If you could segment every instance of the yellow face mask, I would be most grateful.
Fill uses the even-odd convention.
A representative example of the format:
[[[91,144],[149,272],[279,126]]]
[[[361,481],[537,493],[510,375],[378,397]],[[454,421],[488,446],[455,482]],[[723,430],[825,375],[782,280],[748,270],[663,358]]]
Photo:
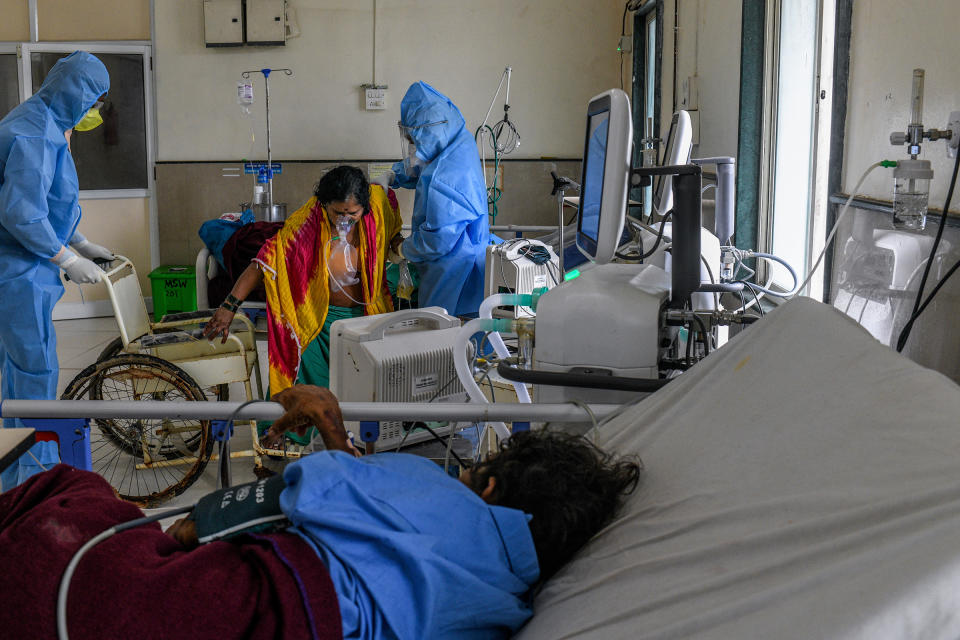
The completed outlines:
[[[91,108],[74,128],[75,130],[83,132],[94,129],[102,124],[104,122],[98,108]]]

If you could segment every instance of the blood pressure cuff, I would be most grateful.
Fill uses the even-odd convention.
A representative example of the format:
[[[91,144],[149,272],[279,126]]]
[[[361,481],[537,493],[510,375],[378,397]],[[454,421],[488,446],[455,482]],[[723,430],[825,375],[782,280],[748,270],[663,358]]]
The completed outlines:
[[[279,507],[279,497],[286,485],[281,474],[271,477],[213,492],[201,498],[187,519],[194,520],[199,544],[231,537],[244,533],[272,531],[286,528],[290,523]]]

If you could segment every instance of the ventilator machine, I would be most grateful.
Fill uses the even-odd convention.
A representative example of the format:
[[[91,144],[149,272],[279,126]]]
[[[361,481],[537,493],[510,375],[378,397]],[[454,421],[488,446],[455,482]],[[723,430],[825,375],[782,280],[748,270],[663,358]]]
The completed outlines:
[[[690,159],[691,128],[689,115],[681,110],[673,115],[662,166],[632,168],[632,139],[630,101],[622,91],[610,90],[593,98],[588,105],[576,239],[577,248],[590,262],[564,274],[562,283],[547,289],[537,289],[529,298],[534,317],[517,316],[511,331],[519,335],[517,355],[500,358],[497,373],[518,385],[533,384],[535,401],[549,403],[573,401],[620,403],[655,390],[726,342],[728,326],[754,320],[738,308],[726,310],[718,299],[725,293],[739,294],[751,285],[735,281],[735,266],[748,256],[729,245],[733,232],[734,158]],[[717,167],[717,194],[714,230],[703,229],[701,215],[702,165]],[[653,210],[657,220],[646,221],[626,215],[628,190],[650,185],[653,181]]]

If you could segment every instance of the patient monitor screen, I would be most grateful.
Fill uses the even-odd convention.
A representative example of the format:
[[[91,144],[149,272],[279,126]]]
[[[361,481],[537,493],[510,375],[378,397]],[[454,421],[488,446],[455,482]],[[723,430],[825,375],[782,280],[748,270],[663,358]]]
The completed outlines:
[[[610,111],[608,109],[588,115],[587,137],[585,150],[578,230],[580,244],[590,253],[595,255],[599,236],[601,207],[604,182],[604,174]]]

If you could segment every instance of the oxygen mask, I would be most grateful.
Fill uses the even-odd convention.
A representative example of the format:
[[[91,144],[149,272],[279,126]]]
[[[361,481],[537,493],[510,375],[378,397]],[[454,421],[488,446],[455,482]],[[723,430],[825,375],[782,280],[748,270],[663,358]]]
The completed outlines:
[[[337,215],[336,224],[337,233],[339,237],[346,241],[346,237],[354,226],[355,221],[351,216],[339,214],[341,215]]]

